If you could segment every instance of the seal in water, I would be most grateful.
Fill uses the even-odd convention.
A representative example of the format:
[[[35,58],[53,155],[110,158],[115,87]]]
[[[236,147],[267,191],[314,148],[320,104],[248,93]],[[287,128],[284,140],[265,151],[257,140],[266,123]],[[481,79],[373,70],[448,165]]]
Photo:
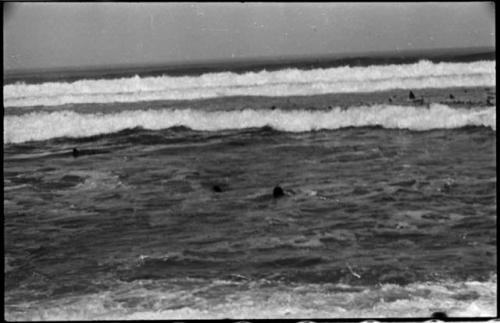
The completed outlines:
[[[106,150],[103,150],[85,149],[80,150],[75,147],[74,149],[73,147],[72,153],[71,153],[74,158],[81,156],[88,155],[92,155],[108,153],[110,152]]]
[[[285,195],[283,190],[280,186],[276,186],[273,191],[273,197],[275,198],[277,198],[281,197]]]
[[[445,312],[441,312],[440,311],[432,313],[431,318],[440,320],[448,318],[447,314]]]
[[[222,191],[221,187],[217,185],[213,185],[212,188],[213,191],[216,192],[222,192]]]
[[[414,100],[415,98],[415,96],[413,92],[411,90],[409,93],[409,99]]]

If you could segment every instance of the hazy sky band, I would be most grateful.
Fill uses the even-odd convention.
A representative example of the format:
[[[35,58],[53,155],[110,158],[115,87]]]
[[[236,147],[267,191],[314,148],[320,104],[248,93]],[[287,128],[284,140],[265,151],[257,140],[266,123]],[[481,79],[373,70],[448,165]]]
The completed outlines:
[[[21,69],[116,65],[127,64],[148,64],[244,58],[314,55],[442,48],[495,47],[495,21],[493,4],[488,2],[452,3],[437,3],[16,3],[4,8],[4,66],[6,70]]]

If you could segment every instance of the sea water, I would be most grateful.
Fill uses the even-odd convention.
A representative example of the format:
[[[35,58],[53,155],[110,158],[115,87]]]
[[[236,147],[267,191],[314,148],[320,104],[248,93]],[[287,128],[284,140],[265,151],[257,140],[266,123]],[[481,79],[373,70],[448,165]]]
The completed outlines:
[[[99,74],[83,79],[71,77],[40,81],[18,80],[4,83],[4,149],[5,317],[10,320],[249,318],[427,317],[438,310],[450,316],[496,316],[496,156],[495,61],[490,59],[470,61],[423,60],[396,64],[362,64],[305,69],[292,66],[271,70],[230,70],[187,75],[142,74],[105,78]],[[272,190],[280,184],[286,196],[273,199]]]

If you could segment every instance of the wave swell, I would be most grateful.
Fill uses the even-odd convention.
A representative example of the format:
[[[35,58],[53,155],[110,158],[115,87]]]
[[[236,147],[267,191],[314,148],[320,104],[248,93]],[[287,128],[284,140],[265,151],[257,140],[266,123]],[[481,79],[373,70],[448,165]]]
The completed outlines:
[[[384,91],[392,89],[408,89],[487,86],[495,86],[495,61],[480,61],[468,63],[435,63],[423,60],[413,64],[389,65],[379,65],[363,67],[341,67],[309,70],[289,69],[274,71],[249,72],[242,74],[229,72],[209,73],[198,76],[171,77],[166,75],[157,77],[141,77],[137,76],[128,78],[91,80],[81,80],[69,83],[63,82],[50,82],[38,84],[15,83],[4,86],[4,107],[53,106],[68,104],[94,103],[133,102],[161,100],[186,100],[233,96],[281,96]]]
[[[431,104],[428,108],[408,106],[380,105],[352,107],[348,109],[335,108],[327,111],[297,110],[259,110],[247,109],[239,111],[204,111],[188,109],[136,110],[105,114],[82,114],[72,111],[44,112],[34,112],[20,115],[4,117],[4,144],[50,139],[60,137],[84,137],[117,132],[125,129],[140,127],[147,129],[156,130],[179,126],[184,126],[194,130],[211,131],[252,128],[268,126],[280,131],[291,132],[304,132],[325,129],[337,129],[347,127],[380,126],[390,129],[407,129],[419,131],[458,128],[468,126],[486,126],[496,130],[496,107],[480,107],[469,109],[460,109],[438,104]]]

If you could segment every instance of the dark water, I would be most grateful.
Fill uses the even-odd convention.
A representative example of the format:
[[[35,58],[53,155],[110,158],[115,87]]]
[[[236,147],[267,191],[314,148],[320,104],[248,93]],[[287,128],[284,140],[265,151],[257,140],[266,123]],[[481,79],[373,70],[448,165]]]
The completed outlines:
[[[494,312],[495,292],[489,284],[496,284],[496,190],[496,132],[486,127],[473,127],[419,132],[368,127],[286,134],[269,128],[211,132],[194,131],[179,127],[156,131],[133,129],[103,136],[75,139],[64,138],[4,145],[5,314],[12,319],[105,318],[232,317],[293,317],[406,316],[426,316],[433,310],[476,316],[478,311]],[[272,198],[272,189],[280,184],[287,195],[278,199]],[[82,153],[75,159],[70,152],[74,146]]]

